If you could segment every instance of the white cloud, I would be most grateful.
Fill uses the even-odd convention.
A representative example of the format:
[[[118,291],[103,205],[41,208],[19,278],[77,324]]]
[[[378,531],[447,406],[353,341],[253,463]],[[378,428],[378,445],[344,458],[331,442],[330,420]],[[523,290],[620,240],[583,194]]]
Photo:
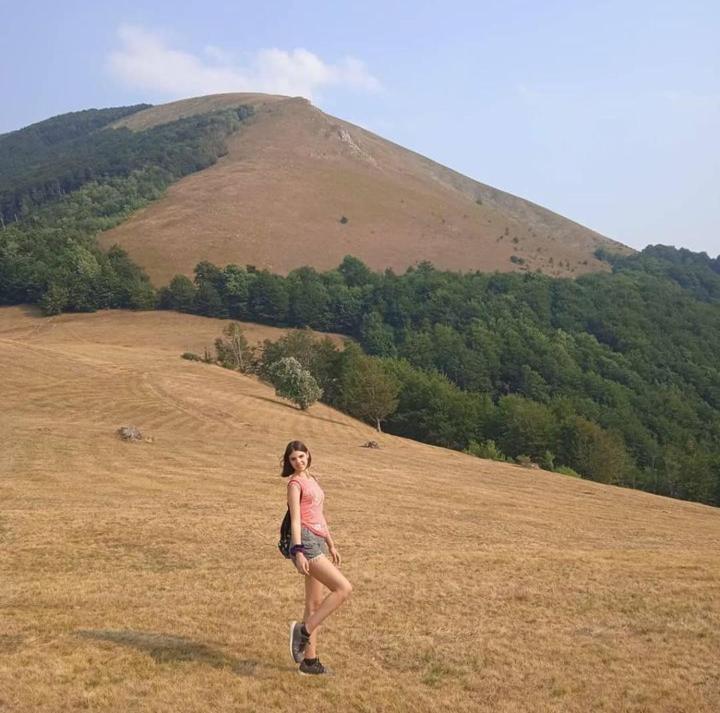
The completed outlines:
[[[169,47],[161,36],[137,26],[123,25],[117,32],[122,46],[109,54],[108,67],[113,76],[131,87],[159,92],[172,97],[179,97],[226,92],[262,92],[306,97],[310,99],[324,88],[333,86],[371,91],[379,89],[381,85],[360,60],[348,57],[335,64],[326,63],[314,53],[301,48],[289,51],[274,48],[261,50],[250,56],[243,62],[238,62],[232,53],[215,46],[205,46],[203,57]]]

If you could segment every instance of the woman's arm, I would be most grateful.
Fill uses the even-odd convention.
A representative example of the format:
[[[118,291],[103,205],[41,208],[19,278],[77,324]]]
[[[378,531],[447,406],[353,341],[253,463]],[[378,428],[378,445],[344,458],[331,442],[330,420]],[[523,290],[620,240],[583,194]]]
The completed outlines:
[[[301,526],[301,512],[300,508],[301,490],[300,484],[295,481],[291,481],[288,485],[288,493],[287,498],[291,521],[291,545],[302,545]],[[302,551],[295,554],[292,558],[297,570],[301,574],[305,575],[309,574],[309,564]]]
[[[301,514],[300,507],[301,489],[300,484],[295,481],[291,481],[288,485],[287,490],[287,500],[291,521],[291,545],[297,544],[301,544]]]

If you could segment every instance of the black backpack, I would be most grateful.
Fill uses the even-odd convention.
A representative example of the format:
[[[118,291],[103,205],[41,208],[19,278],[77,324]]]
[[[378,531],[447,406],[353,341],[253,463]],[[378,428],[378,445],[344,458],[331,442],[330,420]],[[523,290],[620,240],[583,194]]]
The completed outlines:
[[[291,541],[291,519],[289,509],[288,509],[282,521],[280,529],[280,538],[278,544],[278,549],[284,558],[291,559],[290,551]]]
[[[290,513],[288,508],[280,526],[280,538],[278,544],[278,548],[283,557],[287,559],[291,559],[290,551],[291,543],[291,520]],[[299,498],[302,499],[302,491]]]

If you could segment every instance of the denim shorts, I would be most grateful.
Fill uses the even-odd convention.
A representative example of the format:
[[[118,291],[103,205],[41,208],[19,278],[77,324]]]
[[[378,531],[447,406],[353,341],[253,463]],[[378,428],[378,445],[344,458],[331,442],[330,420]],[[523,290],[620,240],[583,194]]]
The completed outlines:
[[[305,548],[304,552],[305,556],[309,561],[321,555],[327,555],[327,546],[324,538],[310,531],[310,530],[302,526],[301,531],[301,541]]]

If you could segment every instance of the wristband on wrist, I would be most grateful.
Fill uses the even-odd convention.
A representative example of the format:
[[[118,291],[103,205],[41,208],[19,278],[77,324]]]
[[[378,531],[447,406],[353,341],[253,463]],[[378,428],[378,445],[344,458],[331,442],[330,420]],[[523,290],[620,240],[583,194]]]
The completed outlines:
[[[290,553],[293,557],[296,553],[300,552],[304,553],[305,548],[303,544],[298,544],[296,545],[292,545],[290,549]]]

